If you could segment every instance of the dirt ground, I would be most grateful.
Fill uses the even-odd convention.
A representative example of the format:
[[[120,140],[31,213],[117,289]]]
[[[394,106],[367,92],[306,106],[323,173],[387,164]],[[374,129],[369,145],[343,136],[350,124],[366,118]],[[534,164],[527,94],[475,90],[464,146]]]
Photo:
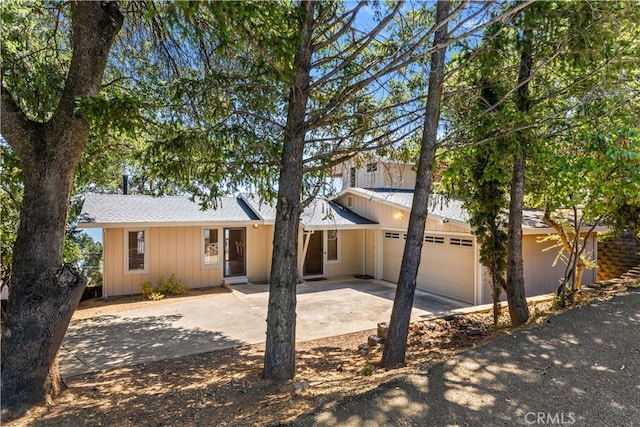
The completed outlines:
[[[420,322],[411,325],[406,368],[387,372],[378,365],[381,358],[381,346],[364,349],[359,348],[375,330],[311,341],[297,344],[297,374],[295,379],[285,384],[275,384],[261,378],[264,345],[253,345],[72,377],[66,380],[68,389],[54,402],[46,406],[36,408],[17,420],[2,420],[5,426],[171,426],[211,425],[220,426],[273,426],[285,424],[321,405],[370,390],[396,375],[421,372],[459,352],[482,344],[513,331],[508,325],[508,316],[504,313],[497,327],[492,326],[492,313],[475,313]],[[148,304],[131,298],[109,308],[98,302],[84,302],[78,316],[89,317],[102,314],[108,310],[130,308],[129,304]],[[594,299],[607,299],[626,288],[623,284],[589,293],[579,298],[578,304],[588,303]],[[526,327],[542,323],[555,312],[549,311],[552,305],[548,302],[530,307],[532,316]]]

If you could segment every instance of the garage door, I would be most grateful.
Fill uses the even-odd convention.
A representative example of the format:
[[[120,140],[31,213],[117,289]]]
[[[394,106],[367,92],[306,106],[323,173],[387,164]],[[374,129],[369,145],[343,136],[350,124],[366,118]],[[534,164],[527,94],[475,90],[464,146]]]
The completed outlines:
[[[417,279],[417,288],[470,303],[474,303],[474,244],[473,239],[456,236],[434,235],[425,235],[425,240],[422,252],[422,258]],[[385,232],[383,248],[383,279],[397,283],[402,257],[402,253],[404,246],[404,233]]]

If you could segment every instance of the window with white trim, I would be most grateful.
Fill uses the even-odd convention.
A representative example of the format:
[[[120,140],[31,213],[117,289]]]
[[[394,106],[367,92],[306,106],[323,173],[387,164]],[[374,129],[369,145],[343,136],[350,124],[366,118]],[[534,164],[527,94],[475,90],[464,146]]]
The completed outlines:
[[[400,234],[398,233],[389,232],[385,232],[384,237],[390,239],[398,239],[400,238]]]
[[[218,233],[218,229],[214,228],[202,228],[202,242],[201,246],[202,256],[202,265],[205,266],[219,265],[219,254]]]
[[[339,231],[335,230],[327,230],[327,262],[336,262],[340,261],[340,245],[339,243],[340,239],[340,235]]]
[[[144,229],[136,229],[132,230],[125,230],[125,273],[147,273],[148,265],[147,231]]]
[[[450,238],[450,243],[451,245],[468,247],[472,247],[473,245],[473,241],[469,239],[455,238]]]
[[[378,169],[378,163],[368,163],[366,166],[366,172],[369,173],[376,173]]]

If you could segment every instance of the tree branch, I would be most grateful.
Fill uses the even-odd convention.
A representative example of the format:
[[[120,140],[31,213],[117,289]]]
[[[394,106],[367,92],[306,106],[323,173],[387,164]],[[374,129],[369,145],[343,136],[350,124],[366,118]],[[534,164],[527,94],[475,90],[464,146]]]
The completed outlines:
[[[1,111],[0,132],[23,163],[29,161],[32,149],[33,134],[37,132],[40,124],[29,119],[27,117],[17,104],[9,90],[2,84],[1,93]]]

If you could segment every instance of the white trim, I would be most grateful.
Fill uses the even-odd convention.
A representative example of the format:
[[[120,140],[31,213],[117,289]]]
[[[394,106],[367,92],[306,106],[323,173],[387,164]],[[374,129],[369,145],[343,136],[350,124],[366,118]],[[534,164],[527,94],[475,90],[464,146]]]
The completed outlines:
[[[249,259],[248,255],[250,245],[249,240],[249,231],[248,227],[242,227],[231,226],[227,227],[222,227],[220,232],[222,233],[221,238],[218,245],[222,244],[222,252],[220,252],[222,257],[221,268],[221,274],[225,284],[232,284],[245,283],[247,282],[237,282],[233,280],[229,281],[228,279],[238,278],[247,280],[249,273]],[[244,275],[234,276],[225,276],[225,259],[226,254],[225,252],[226,246],[224,230],[244,230],[244,243],[243,251]]]
[[[110,296],[109,295],[107,283],[109,283],[108,278],[106,258],[106,244],[105,244],[107,237],[106,235],[107,229],[103,228],[102,231],[102,298],[106,298]]]
[[[324,241],[324,260],[326,264],[337,264],[342,263],[342,243],[341,230],[332,230],[326,230],[323,237]],[[336,235],[336,245],[337,243],[336,252],[337,259],[333,260],[329,260],[328,256],[329,240],[329,234],[331,231],[335,231]]]
[[[200,244],[199,248],[201,265],[201,269],[205,270],[217,268],[220,268],[221,263],[220,261],[222,257],[221,250],[221,237],[220,239],[221,228],[213,226],[201,226],[200,229]],[[205,261],[204,240],[205,242],[204,231],[208,229],[209,230],[215,230],[216,236],[217,237],[216,242],[218,246],[218,262],[211,264],[206,264]]]
[[[149,250],[150,246],[149,241],[149,229],[142,227],[136,227],[134,228],[124,228],[123,231],[123,275],[136,275],[149,274]],[[139,232],[141,231],[144,233],[144,240],[143,269],[139,270],[129,270],[129,232]]]
[[[166,222],[124,222],[102,223],[80,223],[77,228],[128,228],[133,229],[171,227],[208,227],[212,228],[217,227],[236,228],[247,227],[254,224],[263,225],[273,224],[273,222],[267,222],[260,220],[253,220],[251,221],[198,221],[190,222],[186,221]]]
[[[474,238],[474,254],[473,258],[474,268],[474,305],[478,305],[482,303],[484,295],[483,294],[484,292],[482,284],[482,276],[481,278],[482,271],[482,267],[479,260],[480,254],[480,246]]]
[[[242,284],[248,283],[248,276],[246,275],[244,276],[235,276],[225,277],[223,280],[225,285]]]

